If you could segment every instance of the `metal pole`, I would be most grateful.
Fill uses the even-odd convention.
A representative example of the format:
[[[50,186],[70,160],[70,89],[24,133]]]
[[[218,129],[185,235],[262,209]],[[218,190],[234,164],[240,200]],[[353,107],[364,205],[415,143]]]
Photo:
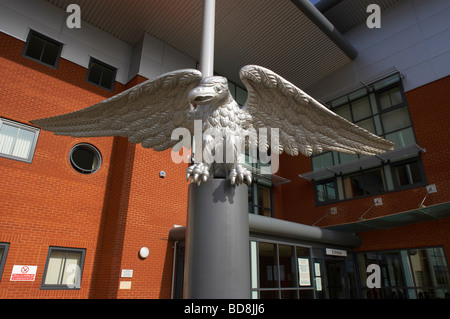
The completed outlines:
[[[189,185],[188,214],[186,232],[186,255],[184,273],[184,298],[191,299],[247,299],[251,298],[250,271],[249,233],[248,190],[247,185],[232,186],[229,180],[221,179],[214,179],[200,185],[193,183]]]
[[[200,60],[200,70],[202,73],[203,77],[213,76],[214,68],[214,46],[215,24],[215,0],[204,0],[204,7],[202,41],[202,48]]]

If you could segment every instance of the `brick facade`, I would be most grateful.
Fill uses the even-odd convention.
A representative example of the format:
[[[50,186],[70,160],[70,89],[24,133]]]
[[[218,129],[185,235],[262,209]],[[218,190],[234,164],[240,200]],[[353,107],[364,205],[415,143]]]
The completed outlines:
[[[3,182],[0,186],[0,193],[2,212],[0,216],[0,242],[6,242],[10,245],[6,263],[0,283],[0,298],[170,298],[173,248],[167,237],[174,224],[186,225],[187,183],[185,179],[185,166],[172,164],[169,151],[159,153],[128,143],[124,138],[74,138],[57,136],[41,130],[32,165],[0,157],[0,169]],[[61,58],[57,70],[22,57],[23,42],[0,32],[0,76],[2,80],[0,91],[0,116],[18,122],[27,123],[33,119],[61,114],[83,108],[101,101],[145,80],[137,75],[126,87],[117,82],[113,93],[86,82],[86,69]],[[55,246],[86,249],[81,290],[40,290],[41,283],[49,246]],[[71,148],[81,142],[91,143],[96,146],[102,154],[102,167],[93,175],[83,175],[73,170],[68,159]],[[37,265],[37,275],[35,282],[13,282],[9,280],[13,265]],[[132,290],[119,290],[120,269],[133,269]],[[150,256],[143,260],[138,257],[138,250],[144,246],[150,248]],[[161,170],[166,171],[166,178],[162,179],[158,175]]]

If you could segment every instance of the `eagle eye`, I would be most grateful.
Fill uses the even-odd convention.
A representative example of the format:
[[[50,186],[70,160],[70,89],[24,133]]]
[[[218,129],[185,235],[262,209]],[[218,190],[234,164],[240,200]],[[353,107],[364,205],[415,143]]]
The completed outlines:
[[[220,94],[220,92],[221,94],[223,90],[221,85],[215,85],[214,88],[216,92]]]

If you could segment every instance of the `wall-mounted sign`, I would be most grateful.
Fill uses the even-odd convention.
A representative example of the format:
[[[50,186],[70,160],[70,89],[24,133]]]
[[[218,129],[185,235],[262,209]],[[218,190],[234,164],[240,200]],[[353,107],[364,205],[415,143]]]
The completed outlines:
[[[305,258],[298,258],[299,279],[299,285],[302,286],[309,286],[311,285],[310,276],[309,259]]]
[[[326,255],[338,256],[345,257],[347,256],[347,252],[346,250],[334,249],[330,248],[326,248]]]
[[[122,269],[121,273],[121,277],[124,278],[132,278],[133,276],[133,270],[131,269]]]
[[[19,265],[14,265],[13,268],[10,279],[10,281],[34,281],[36,276],[37,268],[37,266]]]

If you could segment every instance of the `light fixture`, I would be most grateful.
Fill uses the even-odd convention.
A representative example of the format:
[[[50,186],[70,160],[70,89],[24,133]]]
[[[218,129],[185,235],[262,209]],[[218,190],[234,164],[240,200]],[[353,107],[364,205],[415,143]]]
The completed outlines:
[[[139,251],[139,256],[144,259],[148,257],[149,255],[149,249],[146,247],[142,247]]]

